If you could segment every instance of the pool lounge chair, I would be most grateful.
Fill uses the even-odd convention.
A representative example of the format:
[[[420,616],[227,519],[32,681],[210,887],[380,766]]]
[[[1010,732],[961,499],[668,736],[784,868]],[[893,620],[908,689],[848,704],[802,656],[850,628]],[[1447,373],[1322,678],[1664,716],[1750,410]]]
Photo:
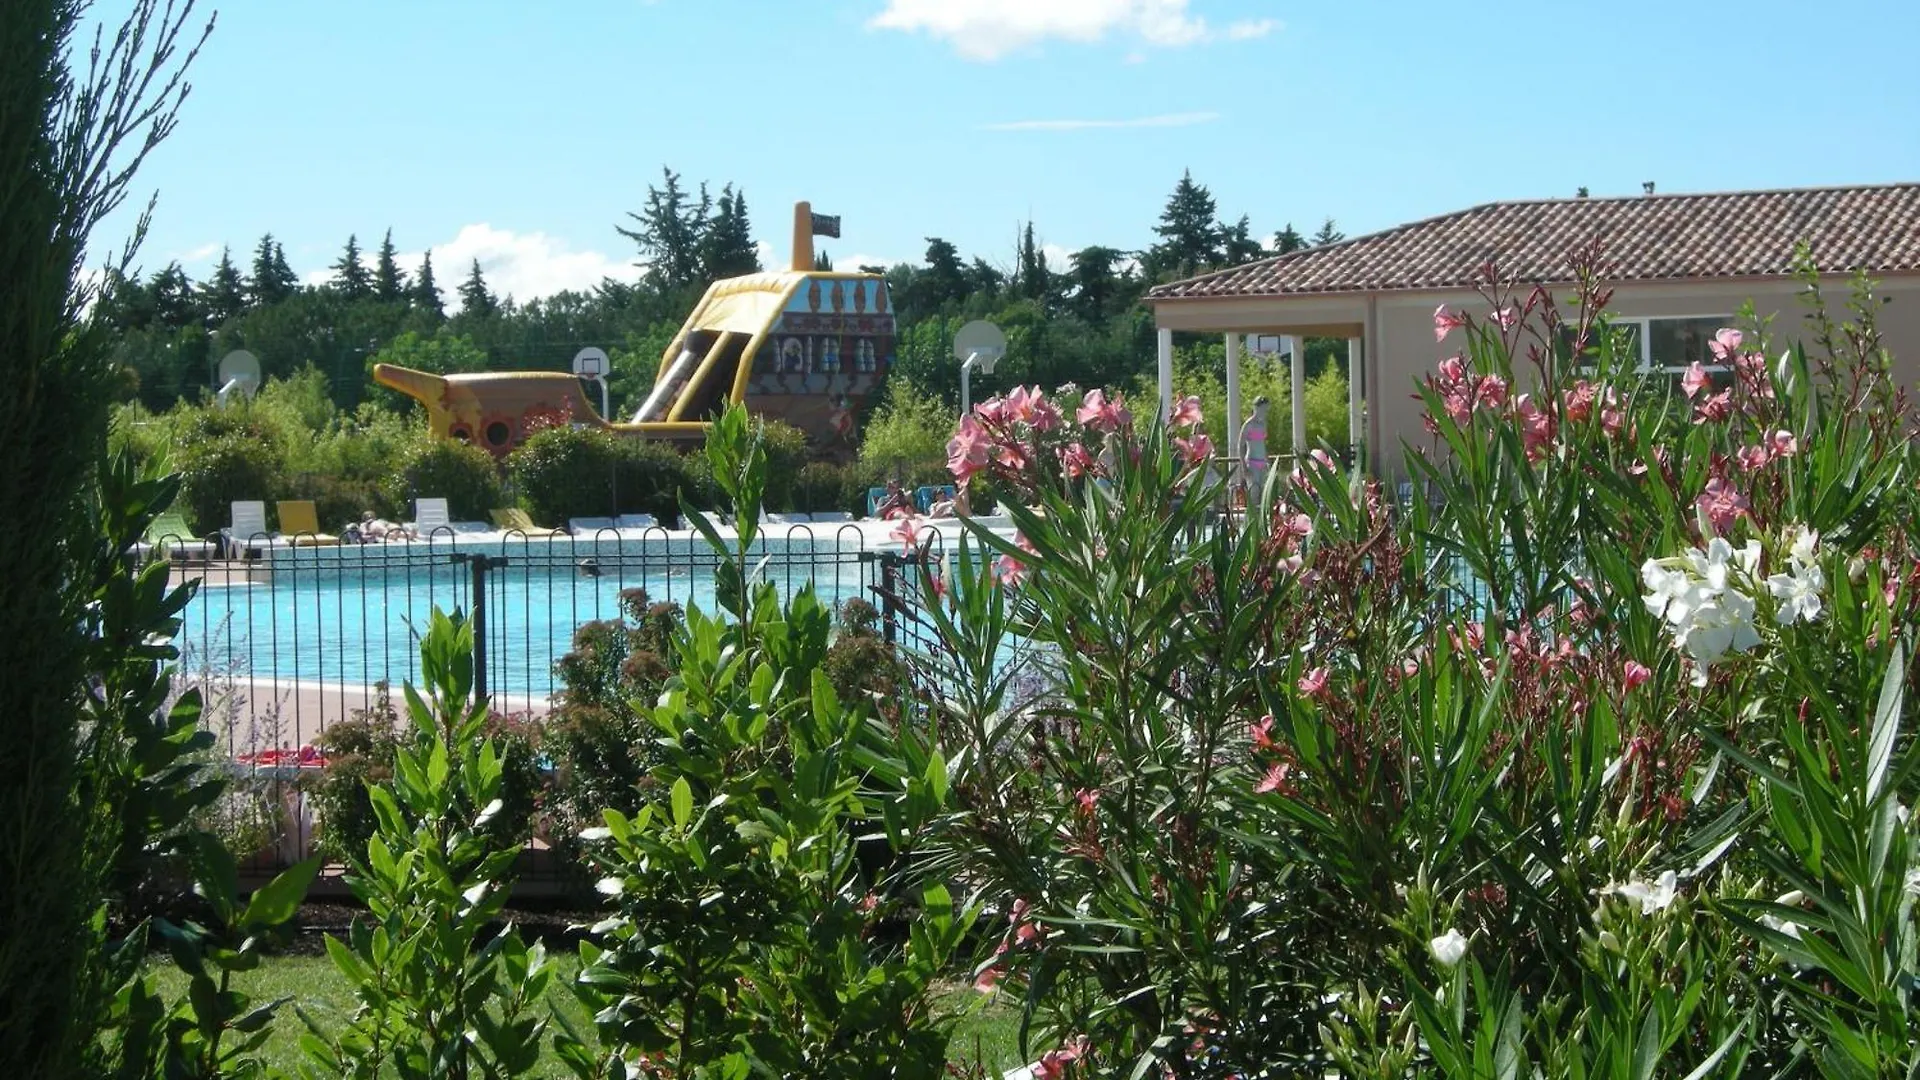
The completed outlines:
[[[539,537],[549,538],[568,535],[564,530],[540,526],[534,523],[525,510],[517,508],[500,508],[491,511],[490,516],[494,524],[500,529],[511,532],[518,532],[530,538]]]
[[[231,524],[222,530],[223,545],[227,558],[257,558],[262,551],[269,548],[290,546],[290,542],[275,536],[267,527],[265,501],[234,501],[231,505]]]
[[[575,536],[591,537],[600,532],[617,530],[619,526],[614,517],[576,517],[569,519],[569,528]]]
[[[135,556],[142,559],[156,553],[175,560],[208,559],[216,553],[216,544],[195,535],[180,512],[169,510],[158,515],[146,530],[143,540],[134,545]]]
[[[877,518],[879,505],[887,496],[887,489],[883,487],[871,487],[867,493],[866,504],[866,517],[870,519]]]
[[[836,524],[853,522],[854,517],[851,513],[844,511],[824,511],[811,514],[813,524]]]
[[[309,500],[283,500],[276,503],[281,536],[295,546],[322,546],[339,545],[339,537],[322,532],[319,527],[315,504]]]
[[[654,529],[660,527],[654,515],[644,513],[621,514],[614,519],[616,528],[627,530],[637,530]]]
[[[813,520],[811,515],[806,513],[772,513],[763,515],[763,524],[778,525],[808,524]]]
[[[415,504],[415,519],[407,526],[423,538],[431,538],[434,531],[450,529],[451,525],[448,500],[444,498],[418,498]]]

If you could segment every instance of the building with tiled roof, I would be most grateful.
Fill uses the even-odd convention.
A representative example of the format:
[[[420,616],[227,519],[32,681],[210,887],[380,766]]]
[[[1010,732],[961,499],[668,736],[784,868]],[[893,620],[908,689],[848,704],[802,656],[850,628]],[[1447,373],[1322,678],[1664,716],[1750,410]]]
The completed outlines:
[[[1838,288],[1857,271],[1877,279],[1890,302],[1880,313],[1880,326],[1895,355],[1920,371],[1920,183],[1788,190],[1496,202],[1160,286],[1147,294],[1162,332],[1162,372],[1169,371],[1171,331],[1224,332],[1234,353],[1244,334],[1291,352],[1286,342],[1304,337],[1347,337],[1352,365],[1353,414],[1368,458],[1392,472],[1402,441],[1422,441],[1412,383],[1448,352],[1433,334],[1433,311],[1439,304],[1485,308],[1477,289],[1489,264],[1516,287],[1571,284],[1578,253],[1598,245],[1614,295],[1610,312],[1636,330],[1645,366],[1674,368],[1709,358],[1704,343],[1748,301],[1784,335],[1792,336],[1801,312],[1792,266],[1800,244]]]

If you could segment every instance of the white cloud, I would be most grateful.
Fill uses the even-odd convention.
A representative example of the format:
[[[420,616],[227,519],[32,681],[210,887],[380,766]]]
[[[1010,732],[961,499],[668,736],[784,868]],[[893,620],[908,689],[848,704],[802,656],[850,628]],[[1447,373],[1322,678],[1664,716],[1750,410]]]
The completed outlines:
[[[170,256],[170,261],[179,262],[184,268],[210,262],[221,252],[223,245],[218,243],[207,243],[183,252],[178,252]]]
[[[869,21],[869,28],[924,33],[949,42],[964,59],[989,62],[1053,39],[1089,44],[1117,35],[1147,46],[1169,48],[1188,46],[1222,37],[1204,18],[1189,12],[1189,0],[886,0],[885,9]],[[1262,36],[1280,25],[1273,19],[1241,21],[1228,27],[1224,36],[1234,41]]]
[[[466,276],[476,258],[493,294],[523,302],[568,290],[587,290],[609,277],[628,282],[637,280],[642,272],[632,261],[592,250],[571,250],[565,242],[542,232],[518,233],[482,223],[463,226],[452,240],[431,246],[436,281],[448,303],[457,302],[456,287]],[[407,251],[395,255],[403,270],[412,275],[420,264],[422,251]],[[331,268],[309,271],[303,277],[308,284],[321,284],[333,277]],[[362,263],[371,269],[375,259],[374,252],[362,252]]]
[[[1211,123],[1221,119],[1218,112],[1195,112],[1120,119],[1060,119],[1026,120],[983,125],[981,130],[1007,132],[1032,131],[1060,131],[1180,127]]]
[[[1044,261],[1050,271],[1054,273],[1063,273],[1071,268],[1071,251],[1059,245],[1047,243],[1041,243],[1041,253]]]

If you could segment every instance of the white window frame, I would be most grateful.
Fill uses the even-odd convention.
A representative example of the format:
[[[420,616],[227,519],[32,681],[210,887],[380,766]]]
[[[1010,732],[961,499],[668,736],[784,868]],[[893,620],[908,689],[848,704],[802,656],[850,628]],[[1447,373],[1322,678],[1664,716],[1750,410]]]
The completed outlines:
[[[1629,316],[1612,316],[1609,321],[1612,327],[1631,325],[1636,328],[1640,356],[1635,371],[1644,374],[1659,372],[1671,375],[1685,374],[1688,366],[1654,365],[1651,356],[1651,323],[1657,321],[1717,320],[1724,328],[1735,324],[1734,315],[1717,312],[1696,314],[1672,314]],[[1723,373],[1731,370],[1728,365],[1702,363],[1703,370],[1709,373]]]

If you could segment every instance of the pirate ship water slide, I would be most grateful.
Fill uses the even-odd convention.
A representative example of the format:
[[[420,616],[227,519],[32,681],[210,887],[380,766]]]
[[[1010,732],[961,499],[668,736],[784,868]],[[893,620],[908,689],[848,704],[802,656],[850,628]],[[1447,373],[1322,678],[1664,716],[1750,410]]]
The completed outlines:
[[[895,321],[886,284],[878,275],[814,270],[813,236],[839,237],[839,218],[815,215],[805,201],[796,205],[792,268],[713,282],[665,352],[652,390],[629,422],[611,422],[597,412],[576,376],[561,372],[489,372],[443,376],[385,364],[374,366],[374,381],[423,402],[434,434],[478,444],[497,456],[504,456],[544,422],[601,428],[626,436],[693,442],[703,439],[713,415],[733,403],[743,403],[752,414],[796,426],[823,450],[852,450],[855,419],[879,393],[894,359]]]

